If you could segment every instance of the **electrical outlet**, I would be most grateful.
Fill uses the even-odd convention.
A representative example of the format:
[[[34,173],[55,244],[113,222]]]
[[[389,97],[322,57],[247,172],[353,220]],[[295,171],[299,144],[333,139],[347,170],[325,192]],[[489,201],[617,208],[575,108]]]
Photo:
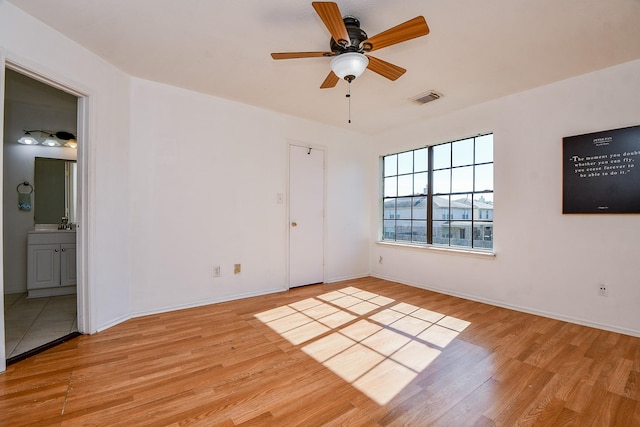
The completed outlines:
[[[234,264],[234,274],[239,274],[241,271],[241,264]]]
[[[607,297],[608,295],[608,289],[606,284],[600,284],[598,288],[598,295],[603,297]]]
[[[219,277],[220,275],[220,266],[214,266],[213,269],[213,277]]]

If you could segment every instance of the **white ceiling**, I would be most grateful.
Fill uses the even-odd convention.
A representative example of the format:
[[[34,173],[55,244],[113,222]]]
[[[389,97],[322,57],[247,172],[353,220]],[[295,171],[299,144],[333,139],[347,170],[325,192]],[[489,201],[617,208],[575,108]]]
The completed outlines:
[[[91,50],[131,75],[229,99],[361,132],[375,133],[531,88],[640,58],[640,0],[338,0],[342,14],[359,17],[363,29],[371,36],[419,15],[424,15],[431,30],[430,35],[376,51],[374,56],[408,69],[407,73],[394,83],[368,70],[351,85],[352,124],[347,124],[346,81],[331,89],[318,89],[330,70],[328,58],[317,58],[274,61],[269,54],[273,52],[329,50],[330,35],[308,1],[292,0],[100,0],[10,0],[17,6]],[[428,90],[435,90],[443,94],[443,98],[425,105],[414,104],[409,99]]]

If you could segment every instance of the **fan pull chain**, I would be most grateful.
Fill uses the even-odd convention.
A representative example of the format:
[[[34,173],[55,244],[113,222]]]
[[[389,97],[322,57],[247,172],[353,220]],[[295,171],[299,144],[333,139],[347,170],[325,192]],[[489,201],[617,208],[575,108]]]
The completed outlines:
[[[348,91],[346,95],[346,97],[348,100],[348,123],[351,123],[351,100],[350,87],[351,83],[349,80],[348,85]]]

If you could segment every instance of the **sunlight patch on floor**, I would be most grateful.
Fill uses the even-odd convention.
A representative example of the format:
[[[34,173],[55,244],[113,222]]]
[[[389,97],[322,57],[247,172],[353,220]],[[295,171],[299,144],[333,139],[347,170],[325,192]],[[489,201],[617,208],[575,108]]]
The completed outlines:
[[[471,323],[463,320],[353,287],[349,287],[272,309],[254,316],[294,345],[304,345],[300,349],[382,406],[386,404],[436,359],[443,349],[453,341]]]

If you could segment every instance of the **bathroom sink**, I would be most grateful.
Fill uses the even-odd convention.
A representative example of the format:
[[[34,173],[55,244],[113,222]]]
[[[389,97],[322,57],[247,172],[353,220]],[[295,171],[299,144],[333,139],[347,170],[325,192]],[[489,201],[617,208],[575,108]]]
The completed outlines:
[[[73,229],[58,229],[56,224],[36,224],[35,228],[32,232],[40,233],[45,232],[49,233],[56,232],[65,233],[72,232],[76,232],[75,225]]]

